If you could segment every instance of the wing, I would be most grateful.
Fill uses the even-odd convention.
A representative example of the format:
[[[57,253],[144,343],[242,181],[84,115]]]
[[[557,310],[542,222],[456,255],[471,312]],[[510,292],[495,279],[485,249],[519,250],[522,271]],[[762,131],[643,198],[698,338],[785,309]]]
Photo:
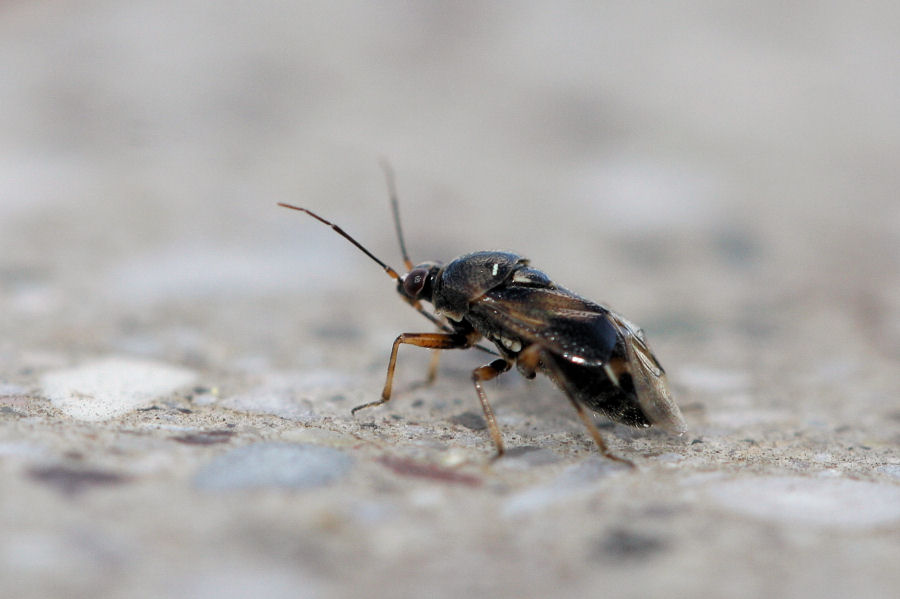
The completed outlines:
[[[510,285],[491,290],[469,305],[469,313],[496,328],[506,335],[514,335],[526,342],[538,342],[547,349],[577,364],[602,365],[608,361],[616,345],[619,333],[609,318],[609,310],[563,289]]]
[[[671,433],[680,435],[686,432],[687,428],[680,410],[673,400],[666,381],[665,372],[644,340],[643,331],[627,320],[613,312],[609,312],[609,317],[619,331],[624,341],[628,366],[640,407],[651,423],[658,426]]]

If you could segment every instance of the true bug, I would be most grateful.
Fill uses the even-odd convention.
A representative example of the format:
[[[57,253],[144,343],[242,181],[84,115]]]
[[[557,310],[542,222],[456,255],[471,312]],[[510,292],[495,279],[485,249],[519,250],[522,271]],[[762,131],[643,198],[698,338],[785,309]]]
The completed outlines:
[[[503,440],[482,384],[509,370],[513,365],[529,380],[539,372],[548,376],[569,399],[602,453],[610,459],[631,463],[610,453],[585,406],[616,422],[637,427],[656,425],[679,436],[686,431],[685,422],[668,389],[664,371],[648,346],[642,330],[607,307],[581,297],[553,282],[546,274],[531,267],[527,258],[507,251],[482,251],[463,255],[446,264],[428,261],[414,266],[408,256],[402,231],[393,172],[384,164],[395,226],[407,274],[400,275],[338,226],[307,209],[281,202],[277,205],[304,212],[337,232],[382,267],[395,282],[400,296],[439,328],[440,332],[400,334],[393,343],[381,399],[352,408],[352,413],[389,402],[399,345],[406,344],[438,350],[477,347],[498,357],[473,371],[472,378],[499,458],[505,452]],[[477,343],[483,338],[495,345],[496,351]],[[432,303],[433,314],[423,309],[422,301]],[[428,379],[433,378],[435,361]]]

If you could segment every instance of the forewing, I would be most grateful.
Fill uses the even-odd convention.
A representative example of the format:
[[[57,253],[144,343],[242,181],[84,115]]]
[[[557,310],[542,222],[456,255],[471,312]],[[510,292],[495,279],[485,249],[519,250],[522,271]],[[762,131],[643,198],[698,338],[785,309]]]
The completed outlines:
[[[563,289],[520,286],[506,286],[489,292],[470,305],[470,311],[493,324],[507,334],[514,335],[526,342],[538,342],[548,350],[576,363],[590,365],[600,365],[607,362],[616,344],[618,333],[616,327],[610,322],[607,310],[599,305],[579,297]]]
[[[610,317],[619,329],[624,340],[628,364],[639,403],[642,410],[652,424],[659,426],[668,432],[680,435],[688,430],[679,408],[675,403],[668,388],[665,372],[644,340],[642,331],[620,316],[610,312]]]

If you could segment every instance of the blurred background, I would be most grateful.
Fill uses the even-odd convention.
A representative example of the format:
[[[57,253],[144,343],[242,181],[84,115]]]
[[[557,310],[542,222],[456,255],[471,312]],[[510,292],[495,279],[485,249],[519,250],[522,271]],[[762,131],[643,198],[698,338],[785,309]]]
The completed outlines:
[[[414,260],[445,260],[479,249],[514,249],[567,288],[610,305],[646,328],[694,427],[780,421],[858,426],[881,441],[898,439],[896,362],[900,356],[900,10],[896,2],[438,2],[145,2],[10,0],[0,4],[0,381],[30,387],[36,373],[100,354],[124,353],[185,365],[236,389],[276,369],[313,368],[364,378],[361,386],[378,390],[390,342],[399,331],[427,330],[427,324],[401,304],[381,270],[326,227],[274,203],[299,203],[338,223],[389,264],[402,267],[379,160],[388,159],[396,173],[408,248]],[[447,357],[461,390],[469,394],[466,373],[480,358]],[[424,368],[427,355],[408,360]],[[413,379],[413,365],[397,376]]]
[[[6,329],[0,350],[13,357],[24,347],[60,346],[68,353],[104,351],[116,345],[133,352],[197,360],[226,369],[326,361],[302,336],[312,329],[361,336],[384,348],[397,330],[424,325],[395,301],[391,285],[375,265],[323,226],[274,205],[281,200],[308,206],[340,224],[390,264],[401,264],[378,159],[388,159],[395,168],[412,259],[448,260],[467,251],[503,248],[524,254],[561,284],[612,306],[643,325],[664,347],[672,335],[689,335],[722,366],[739,362],[763,379],[790,359],[798,369],[851,368],[840,347],[857,342],[864,352],[854,360],[899,357],[900,137],[900,20],[894,3],[677,3],[449,3],[385,2],[142,3],[5,2],[0,9],[0,104],[0,300]],[[691,361],[676,343],[673,360]],[[216,358],[201,342],[217,343]],[[774,330],[782,352],[772,354]]]
[[[729,279],[765,273],[759,294],[833,291],[851,294],[895,277],[900,208],[897,198],[900,95],[897,10],[893,3],[678,3],[520,3],[308,2],[217,3],[5,2],[1,9],[0,215],[5,289],[17,275],[92,289],[91,297],[150,304],[180,296],[301,292],[315,285],[348,291],[379,283],[377,269],[310,223],[274,207],[276,201],[300,202],[343,224],[389,262],[399,263],[378,157],[389,159],[397,174],[411,252],[419,259],[446,259],[477,248],[515,248],[573,288],[610,301],[690,292],[692,300],[725,290]],[[43,307],[62,307],[63,298],[45,296]]]

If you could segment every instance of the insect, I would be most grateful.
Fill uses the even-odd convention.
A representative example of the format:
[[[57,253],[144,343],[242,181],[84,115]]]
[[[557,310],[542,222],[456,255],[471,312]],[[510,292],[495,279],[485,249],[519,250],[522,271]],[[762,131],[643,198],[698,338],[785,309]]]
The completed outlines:
[[[545,273],[530,266],[529,260],[515,253],[500,251],[480,251],[460,256],[446,264],[432,261],[413,265],[408,256],[400,222],[397,195],[392,170],[384,164],[395,227],[407,273],[400,275],[338,226],[305,208],[283,203],[277,205],[301,211],[333,229],[382,267],[396,283],[399,296],[438,327],[438,332],[400,334],[392,345],[385,384],[380,399],[353,408],[352,413],[389,402],[399,346],[404,344],[437,350],[477,348],[497,356],[489,363],[473,370],[472,378],[498,457],[505,453],[503,439],[482,384],[514,367],[529,380],[539,373],[547,375],[568,398],[604,456],[631,465],[629,461],[611,453],[586,408],[602,414],[615,422],[642,428],[655,425],[679,436],[686,431],[685,421],[669,392],[664,371],[648,345],[642,330],[607,307],[584,298],[556,284]],[[495,350],[478,343],[483,339],[493,344]],[[422,302],[431,303],[433,312],[424,309]],[[433,360],[429,381],[437,364]]]

